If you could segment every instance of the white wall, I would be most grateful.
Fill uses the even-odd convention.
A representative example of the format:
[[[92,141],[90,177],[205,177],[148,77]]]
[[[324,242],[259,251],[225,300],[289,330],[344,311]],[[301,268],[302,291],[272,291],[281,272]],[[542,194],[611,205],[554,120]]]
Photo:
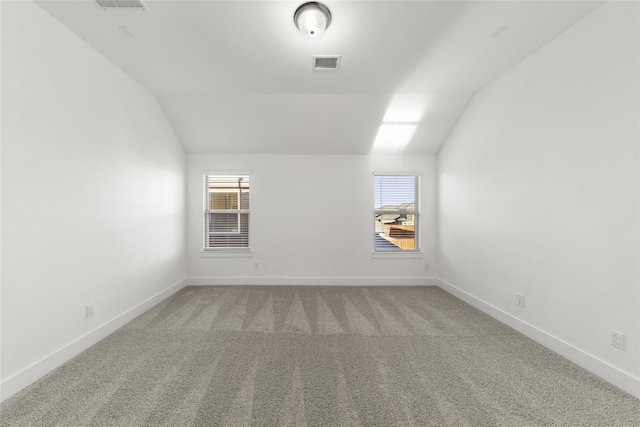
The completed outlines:
[[[329,285],[372,284],[428,284],[428,278],[435,276],[435,158],[431,156],[415,156],[409,157],[286,155],[223,155],[189,154],[188,159],[188,268],[191,284],[325,284]],[[421,257],[408,259],[372,259],[373,229],[373,171],[418,171],[422,177],[422,245],[424,252]],[[202,256],[203,228],[203,171],[225,171],[248,170],[252,172],[251,193],[251,236],[253,253],[251,258],[214,258]],[[255,270],[255,263],[259,263],[260,268]],[[425,270],[425,264],[429,264],[430,270]]]
[[[439,269],[445,288],[504,320],[628,391],[640,397],[639,192],[639,59],[638,2],[608,2],[477,94],[468,107],[438,157],[439,237]],[[611,328],[626,333],[627,348],[624,352],[609,345]],[[525,295],[526,308],[516,306],[516,293]]]
[[[179,142],[152,95],[31,2],[10,2],[2,1],[2,288],[2,399],[7,397],[94,342],[184,284],[186,276],[185,237],[185,155]],[[95,317],[85,319],[86,303],[95,303]]]

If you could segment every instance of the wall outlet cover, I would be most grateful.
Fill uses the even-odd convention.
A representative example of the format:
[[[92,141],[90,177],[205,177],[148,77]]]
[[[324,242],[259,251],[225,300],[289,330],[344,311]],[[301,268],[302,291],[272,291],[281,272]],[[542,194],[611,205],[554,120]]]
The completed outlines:
[[[625,334],[614,330],[611,330],[611,345],[615,347],[620,349],[625,350]]]

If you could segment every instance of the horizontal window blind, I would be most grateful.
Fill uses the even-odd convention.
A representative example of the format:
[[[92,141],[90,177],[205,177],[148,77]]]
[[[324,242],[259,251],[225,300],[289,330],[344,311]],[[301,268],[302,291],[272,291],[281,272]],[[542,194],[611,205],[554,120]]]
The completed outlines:
[[[374,174],[374,251],[378,252],[399,251],[419,251],[419,175],[392,175]]]
[[[223,250],[249,248],[250,244],[249,224],[250,206],[250,175],[205,175],[205,211],[204,250]]]

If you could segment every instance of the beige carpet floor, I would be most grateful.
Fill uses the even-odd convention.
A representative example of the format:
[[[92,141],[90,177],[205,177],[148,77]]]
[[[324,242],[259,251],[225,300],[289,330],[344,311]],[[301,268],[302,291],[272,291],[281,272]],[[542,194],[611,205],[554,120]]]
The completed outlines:
[[[0,405],[0,426],[439,426],[640,426],[640,401],[436,287],[303,287],[211,286],[184,289]]]

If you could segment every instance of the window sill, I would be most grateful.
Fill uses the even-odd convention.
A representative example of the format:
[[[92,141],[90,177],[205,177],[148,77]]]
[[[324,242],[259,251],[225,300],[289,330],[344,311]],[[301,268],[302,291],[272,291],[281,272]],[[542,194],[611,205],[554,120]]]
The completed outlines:
[[[422,252],[371,252],[371,258],[376,259],[415,259],[424,258],[424,253]]]
[[[228,250],[224,251],[201,251],[200,253],[202,258],[249,258],[253,257],[253,253],[249,250],[245,251],[239,251]]]

